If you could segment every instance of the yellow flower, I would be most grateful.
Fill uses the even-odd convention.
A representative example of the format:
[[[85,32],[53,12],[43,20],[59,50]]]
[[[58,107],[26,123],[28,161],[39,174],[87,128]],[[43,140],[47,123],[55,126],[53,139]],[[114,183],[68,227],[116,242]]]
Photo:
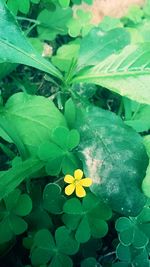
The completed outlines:
[[[86,192],[84,188],[82,187],[90,187],[92,183],[92,179],[90,178],[86,178],[82,179],[83,175],[83,171],[79,169],[76,169],[74,173],[74,177],[70,175],[66,175],[64,179],[65,182],[69,184],[65,189],[65,194],[67,195],[71,195],[75,190],[76,195],[79,197],[84,197],[86,194]]]

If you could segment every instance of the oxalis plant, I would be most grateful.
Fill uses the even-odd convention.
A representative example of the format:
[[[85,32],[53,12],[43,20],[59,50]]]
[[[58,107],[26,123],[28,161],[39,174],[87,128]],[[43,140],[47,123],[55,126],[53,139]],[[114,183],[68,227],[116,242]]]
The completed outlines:
[[[92,25],[91,14],[80,9],[73,17],[73,5],[82,2],[65,0],[51,1],[38,0],[26,1],[0,1],[0,77],[5,79],[1,82],[0,117],[0,144],[2,159],[0,178],[0,266],[31,267],[101,267],[149,267],[150,239],[150,171],[149,163],[150,151],[150,138],[149,134],[150,122],[150,49],[148,33],[150,10],[149,1],[142,10],[137,6],[130,9],[128,15],[120,20],[107,17],[96,28]],[[44,58],[41,54],[41,45],[43,40],[52,45],[54,50],[51,60]],[[43,93],[37,88],[41,81],[48,86]],[[91,5],[93,1],[83,1]],[[38,81],[37,85],[34,79]]]

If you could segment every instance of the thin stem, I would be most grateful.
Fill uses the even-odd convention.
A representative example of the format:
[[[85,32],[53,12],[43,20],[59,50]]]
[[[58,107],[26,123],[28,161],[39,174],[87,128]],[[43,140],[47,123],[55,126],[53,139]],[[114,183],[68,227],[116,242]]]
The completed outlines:
[[[16,18],[19,20],[29,21],[29,22],[39,25],[41,23],[39,21],[32,19],[24,17],[17,16]]]
[[[26,31],[26,35],[30,35],[28,34],[39,24],[34,23],[36,24],[34,24],[27,30]]]

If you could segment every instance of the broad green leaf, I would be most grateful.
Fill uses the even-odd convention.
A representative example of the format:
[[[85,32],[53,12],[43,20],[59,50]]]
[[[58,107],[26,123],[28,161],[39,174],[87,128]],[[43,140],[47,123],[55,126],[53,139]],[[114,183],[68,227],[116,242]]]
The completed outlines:
[[[102,31],[100,28],[93,28],[89,33],[89,34],[84,37],[81,42],[81,45],[79,53],[78,66],[80,68],[82,68],[86,66],[92,66],[97,64],[112,54],[116,53],[130,43],[130,36],[128,32],[125,29],[121,28],[117,28],[107,32]]]
[[[51,135],[53,128],[54,128],[60,125],[65,126],[66,124],[65,120],[63,116],[55,106],[52,101],[45,98],[41,96],[36,96],[30,95],[23,93],[17,93],[10,97],[2,111],[1,116],[3,117],[3,121],[1,121],[0,126],[5,128],[6,128],[7,132],[9,136],[19,148],[18,139],[19,137],[23,144],[28,154],[35,154],[37,150],[39,145],[47,140],[50,140]],[[5,121],[8,127],[4,127]],[[14,130],[15,132],[15,138],[14,135]]]
[[[146,175],[143,181],[142,185],[142,189],[145,195],[150,198],[150,160],[149,163],[148,167],[146,171]],[[150,135],[149,135],[145,137],[144,140],[144,144],[146,148],[147,153],[149,157],[149,161],[150,159]]]
[[[57,6],[56,5],[56,9],[52,11],[45,9],[40,12],[37,18],[37,19],[40,23],[40,24],[37,29],[40,39],[45,40],[49,40],[51,41],[55,39],[58,34],[61,35],[66,35],[68,30],[66,25],[69,19],[71,18],[72,14],[72,9],[68,7],[69,8],[62,9],[61,7]]]
[[[51,74],[61,79],[61,75],[59,71],[49,62],[42,58],[33,48],[29,42],[28,42],[13,16],[9,11],[3,1],[0,1],[1,18],[0,23],[0,62],[6,62],[24,64],[41,70]]]
[[[150,52],[150,47],[148,42],[144,44],[134,45],[129,45],[124,48],[121,53],[117,54],[113,54],[108,57],[104,60],[95,66],[90,68],[81,70],[73,80],[73,82],[85,82],[97,84],[107,88],[114,92],[132,99],[136,101],[141,103],[150,104],[150,86],[149,88],[150,80],[150,64],[149,60]]]
[[[107,16],[103,16],[105,17],[103,18],[99,25],[100,29],[106,32],[116,28],[120,28],[123,27],[123,24],[120,19],[112,17]]]
[[[44,163],[35,158],[29,158],[29,159],[23,162],[19,162],[21,163],[13,167],[7,171],[4,171],[0,172],[0,200],[6,196],[16,188],[21,182],[27,178],[31,177],[33,174],[43,168],[44,164]]]
[[[109,204],[111,208],[120,213],[126,215],[136,216],[144,206],[146,199],[141,190],[141,184],[145,174],[148,162],[148,158],[144,147],[142,143],[142,138],[131,128],[125,125],[119,117],[112,113],[93,106],[90,106],[78,112],[76,126],[80,134],[81,140],[78,148],[79,156],[83,163],[84,169],[84,173],[94,181],[90,188],[93,193],[102,198]]]

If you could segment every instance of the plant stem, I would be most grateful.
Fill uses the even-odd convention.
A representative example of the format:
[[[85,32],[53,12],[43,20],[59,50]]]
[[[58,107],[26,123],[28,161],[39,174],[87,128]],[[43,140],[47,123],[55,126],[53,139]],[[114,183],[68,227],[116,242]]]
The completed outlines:
[[[40,25],[40,22],[36,20],[24,17],[17,16],[16,18],[19,20],[27,21],[33,23],[37,25]]]

